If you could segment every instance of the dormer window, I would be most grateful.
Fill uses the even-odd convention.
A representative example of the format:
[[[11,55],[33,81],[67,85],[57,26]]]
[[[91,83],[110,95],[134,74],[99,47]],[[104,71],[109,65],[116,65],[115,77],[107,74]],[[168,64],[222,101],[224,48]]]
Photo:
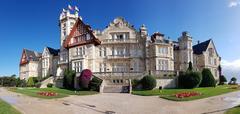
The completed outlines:
[[[91,39],[90,34],[87,34],[86,36],[86,40],[90,40]]]
[[[128,39],[129,37],[129,33],[127,32],[122,32],[118,33],[111,33],[112,39],[121,40]]]
[[[117,39],[118,39],[122,40],[123,38],[123,34],[119,34],[118,36],[117,34]]]

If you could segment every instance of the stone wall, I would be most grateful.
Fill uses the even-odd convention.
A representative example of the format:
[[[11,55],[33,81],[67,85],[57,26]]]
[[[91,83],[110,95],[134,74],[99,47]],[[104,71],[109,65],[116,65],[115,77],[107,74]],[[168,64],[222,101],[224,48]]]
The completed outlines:
[[[176,78],[174,79],[156,79],[157,83],[156,88],[160,88],[158,87],[161,86],[164,88],[176,88],[177,86],[177,79]]]

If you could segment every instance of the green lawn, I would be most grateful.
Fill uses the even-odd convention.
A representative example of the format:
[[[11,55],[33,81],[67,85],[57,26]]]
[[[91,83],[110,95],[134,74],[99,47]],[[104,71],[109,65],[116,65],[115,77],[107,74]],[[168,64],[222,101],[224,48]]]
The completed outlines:
[[[239,106],[232,108],[226,111],[224,114],[240,114],[240,106]]]
[[[220,95],[226,93],[235,91],[240,90],[240,89],[233,89],[230,87],[237,87],[235,86],[231,86],[225,85],[223,86],[217,86],[216,88],[212,87],[203,88],[187,89],[165,89],[160,92],[158,89],[142,91],[134,91],[131,93],[135,95],[148,96],[160,96],[162,98],[175,101],[187,101],[199,99],[205,98],[213,96]],[[185,98],[179,98],[175,97],[175,94],[178,93],[184,92],[188,92],[190,91],[197,92],[201,94],[200,96],[196,96]]]
[[[93,91],[76,91],[76,94],[75,91],[65,89],[55,88],[11,88],[8,90],[15,92],[23,94],[34,97],[42,98],[46,99],[61,98],[66,97],[70,95],[91,95],[96,94],[99,92]],[[57,93],[57,96],[43,96],[36,94],[39,92],[53,92]]]
[[[0,99],[0,114],[22,114],[10,105],[8,104],[4,101]]]

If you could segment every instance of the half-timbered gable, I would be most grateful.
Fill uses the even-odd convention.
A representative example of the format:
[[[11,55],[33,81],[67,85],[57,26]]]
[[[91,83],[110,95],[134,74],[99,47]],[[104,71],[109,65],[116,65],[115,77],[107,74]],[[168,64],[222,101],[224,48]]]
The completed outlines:
[[[78,19],[74,26],[73,26],[72,30],[67,38],[65,42],[65,48],[70,48],[76,46],[89,44],[100,45],[101,42],[94,36],[90,26],[83,23],[81,19]]]

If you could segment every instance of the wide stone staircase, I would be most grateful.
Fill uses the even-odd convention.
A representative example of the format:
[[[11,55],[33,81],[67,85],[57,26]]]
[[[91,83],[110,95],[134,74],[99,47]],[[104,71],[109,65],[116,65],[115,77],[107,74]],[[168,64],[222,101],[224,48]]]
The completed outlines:
[[[50,83],[52,83],[53,85],[54,81],[54,77],[52,76],[48,78],[41,82],[41,84],[40,88],[47,88],[47,84]]]
[[[103,93],[131,93],[131,82],[130,84],[128,79],[127,83],[125,79],[124,81],[120,79],[113,80],[115,79],[103,79],[102,83],[100,87],[100,92]]]
[[[103,93],[128,93],[129,92],[128,88],[130,88],[128,86],[118,85],[106,85],[103,90]]]

